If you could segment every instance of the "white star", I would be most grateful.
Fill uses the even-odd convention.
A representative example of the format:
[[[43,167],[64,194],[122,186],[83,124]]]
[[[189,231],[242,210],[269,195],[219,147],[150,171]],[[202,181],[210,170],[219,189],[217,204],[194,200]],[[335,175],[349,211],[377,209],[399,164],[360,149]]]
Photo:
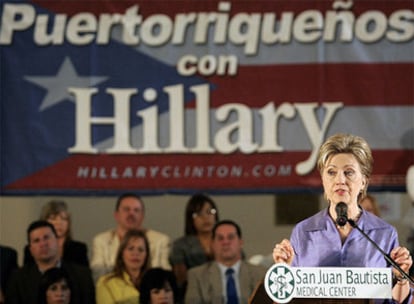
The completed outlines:
[[[105,81],[109,77],[93,77],[95,76],[83,77],[78,75],[70,59],[66,57],[57,74],[51,77],[45,76],[29,76],[23,77],[28,81],[34,83],[48,91],[42,102],[39,110],[42,111],[65,100],[73,101],[74,97],[68,93],[67,87],[90,87]]]

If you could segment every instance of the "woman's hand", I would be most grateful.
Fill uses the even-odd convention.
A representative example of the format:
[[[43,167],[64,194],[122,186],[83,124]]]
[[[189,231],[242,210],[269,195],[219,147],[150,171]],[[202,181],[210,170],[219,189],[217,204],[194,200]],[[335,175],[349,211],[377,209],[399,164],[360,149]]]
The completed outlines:
[[[391,251],[390,256],[400,267],[404,272],[408,273],[409,270],[413,263],[412,258],[408,249],[404,247],[396,247]],[[397,269],[393,268],[393,272],[396,277],[401,277],[400,273]]]
[[[294,251],[289,240],[285,239],[281,242],[277,244],[276,244],[273,250],[273,258],[275,263],[285,263],[289,265],[292,263],[294,256]]]

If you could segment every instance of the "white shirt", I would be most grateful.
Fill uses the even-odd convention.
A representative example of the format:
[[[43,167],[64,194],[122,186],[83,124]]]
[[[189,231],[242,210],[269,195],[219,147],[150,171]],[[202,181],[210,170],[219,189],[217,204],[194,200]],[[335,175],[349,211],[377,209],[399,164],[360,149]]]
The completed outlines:
[[[229,267],[217,262],[218,265],[221,273],[223,295],[224,299],[227,299],[227,281],[226,270],[231,267],[234,271],[233,276],[235,281],[237,293],[238,298],[240,298],[240,290],[239,277],[240,267],[241,261],[240,260],[234,264],[230,267]]]

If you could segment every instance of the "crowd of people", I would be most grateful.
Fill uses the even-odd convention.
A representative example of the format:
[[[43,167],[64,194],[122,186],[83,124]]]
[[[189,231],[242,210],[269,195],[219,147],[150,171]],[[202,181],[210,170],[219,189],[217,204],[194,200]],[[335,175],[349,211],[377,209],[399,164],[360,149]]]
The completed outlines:
[[[238,223],[230,219],[220,220],[217,205],[209,195],[198,193],[190,197],[185,210],[185,231],[183,236],[173,241],[165,233],[142,227],[146,208],[141,197],[133,193],[124,193],[116,201],[114,215],[117,226],[94,237],[90,261],[86,244],[73,239],[71,231],[71,216],[66,202],[53,200],[43,206],[39,219],[32,222],[27,229],[27,245],[24,249],[23,267],[18,267],[16,249],[0,246],[1,269],[0,303],[21,304],[31,303],[54,304],[86,304],[90,303],[107,304],[123,303],[160,304],[184,303],[188,304],[253,303],[252,298],[258,286],[262,284],[267,269],[260,265],[253,265],[246,260],[243,249],[242,229]],[[347,134],[337,134],[327,139],[320,149],[317,163],[328,207],[295,225],[289,240],[285,239],[274,246],[272,255],[275,263],[283,262],[296,267],[390,267],[377,250],[358,237],[358,232],[348,223],[337,225],[337,204],[344,203],[347,207],[347,216],[364,229],[395,261],[403,271],[408,273],[413,264],[411,255],[408,249],[399,245],[398,235],[395,228],[365,207],[366,199],[375,207],[375,199],[367,195],[373,160],[370,148],[363,138]],[[413,288],[408,280],[397,270],[393,269],[394,279],[392,293],[393,299],[383,299],[381,303],[413,303]]]
[[[99,234],[94,238],[91,262],[87,259],[87,249],[84,243],[74,240],[71,235],[71,217],[66,203],[59,201],[48,202],[42,209],[40,219],[31,223],[27,230],[27,244],[24,249],[24,265],[20,269],[17,265],[17,254],[15,250],[7,247],[1,247],[2,261],[7,258],[14,262],[5,262],[11,269],[1,268],[5,271],[3,288],[5,303],[33,303],[33,299],[38,299],[38,303],[97,303],[101,304],[130,303],[166,304],[179,303],[219,303],[223,297],[228,297],[227,290],[221,283],[226,276],[225,271],[228,267],[234,268],[234,296],[239,299],[239,303],[245,303],[259,281],[265,276],[266,268],[243,262],[242,237],[241,228],[236,222],[229,220],[219,221],[217,206],[211,198],[204,194],[196,194],[190,198],[186,210],[185,235],[170,244],[170,238],[163,233],[142,227],[145,206],[141,198],[134,193],[125,193],[117,200],[114,213],[117,225],[113,229]],[[212,287],[208,287],[203,281],[208,277]],[[206,285],[206,290],[199,290],[198,284]],[[215,290],[214,295],[208,292],[213,286]],[[194,277],[194,283],[189,277]]]

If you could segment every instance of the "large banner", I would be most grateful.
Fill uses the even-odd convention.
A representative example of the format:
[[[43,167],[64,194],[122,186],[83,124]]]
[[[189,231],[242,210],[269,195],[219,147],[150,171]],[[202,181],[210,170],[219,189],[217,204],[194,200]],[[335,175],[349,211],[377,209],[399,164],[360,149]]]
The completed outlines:
[[[303,0],[211,1],[173,0],[7,1],[3,0],[0,9],[1,195],[26,194],[102,194],[133,190],[145,194],[211,191],[222,193],[271,193],[297,191],[321,191],[321,181],[315,166],[318,148],[327,137],[338,132],[357,134],[365,138],[372,147],[375,163],[370,187],[372,191],[405,191],[405,177],[408,167],[414,163],[414,1],[360,0],[353,1]]]

